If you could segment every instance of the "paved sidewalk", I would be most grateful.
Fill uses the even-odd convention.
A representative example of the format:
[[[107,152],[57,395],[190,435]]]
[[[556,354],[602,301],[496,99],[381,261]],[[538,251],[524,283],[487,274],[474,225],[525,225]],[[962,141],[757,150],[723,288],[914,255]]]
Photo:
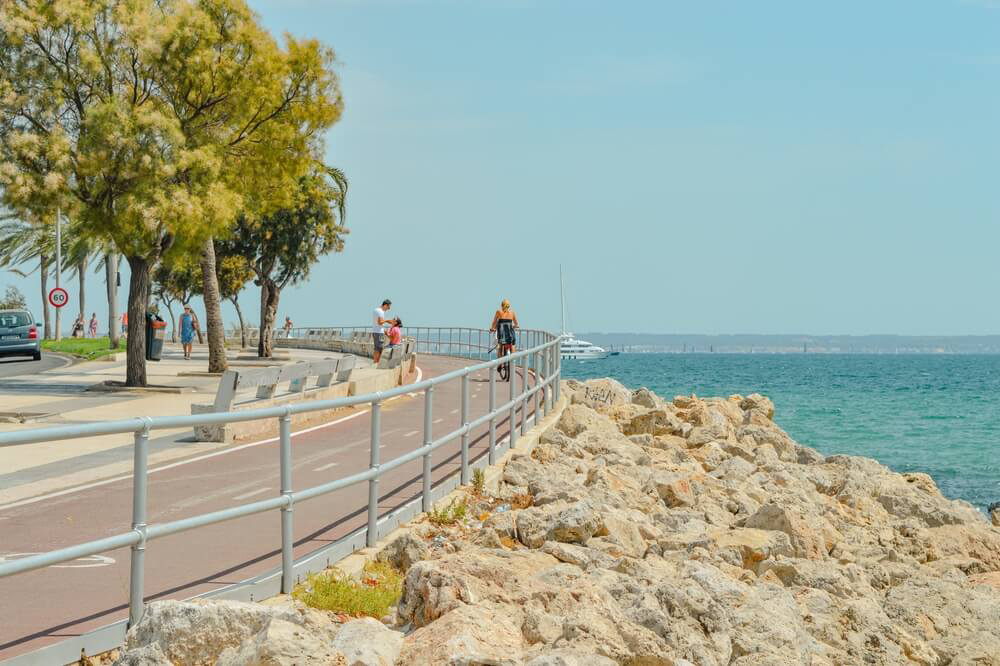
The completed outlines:
[[[219,380],[217,376],[190,376],[183,373],[207,373],[208,347],[195,346],[193,360],[184,360],[180,346],[167,343],[162,361],[147,363],[149,385],[190,388],[190,393],[130,393],[87,391],[89,387],[107,380],[124,380],[125,361],[89,361],[55,369],[37,375],[8,378],[0,381],[0,411],[41,414],[46,415],[25,423],[0,423],[0,432],[50,426],[124,419],[135,416],[162,416],[191,414],[190,404],[213,402]],[[0,505],[7,505],[95,480],[131,473],[133,436],[122,434],[0,448]],[[225,447],[221,442],[194,442],[191,429],[157,430],[150,442],[150,465]],[[315,360],[341,356],[333,351],[287,350],[288,361]],[[230,350],[229,356],[234,368],[251,366],[256,361],[238,361],[235,357],[253,355],[253,350]],[[358,358],[359,367],[370,367],[370,360]]]

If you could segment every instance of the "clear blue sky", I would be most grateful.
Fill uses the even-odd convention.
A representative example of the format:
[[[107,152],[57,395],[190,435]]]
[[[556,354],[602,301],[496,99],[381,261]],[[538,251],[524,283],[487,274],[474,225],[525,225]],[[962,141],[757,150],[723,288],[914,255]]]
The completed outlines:
[[[351,177],[347,249],[317,265],[310,282],[284,293],[280,309],[298,324],[364,323],[380,299],[390,296],[407,324],[488,325],[497,300],[509,297],[525,326],[558,327],[558,263],[564,264],[572,327],[578,331],[969,334],[999,333],[997,249],[1000,245],[1000,1],[945,0],[815,3],[791,2],[614,2],[521,0],[250,0],[271,31],[316,36],[336,49],[346,102],[345,116],[329,135],[328,159]],[[38,302],[36,283],[0,273],[0,283],[17,282]],[[246,311],[256,316],[258,293],[252,285],[243,296]],[[103,285],[95,275],[89,300],[100,307]]]

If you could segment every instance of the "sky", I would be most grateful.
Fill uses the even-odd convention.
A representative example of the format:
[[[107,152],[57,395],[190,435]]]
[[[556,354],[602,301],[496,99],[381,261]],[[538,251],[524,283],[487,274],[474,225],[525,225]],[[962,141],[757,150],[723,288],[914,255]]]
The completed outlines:
[[[1000,0],[844,0],[836,3],[541,0],[249,0],[271,32],[315,37],[335,49],[346,107],[343,117],[327,136],[327,160],[350,178],[346,250],[321,260],[307,282],[284,291],[278,313],[303,326],[364,324],[384,297],[408,325],[487,326],[500,299],[509,297],[524,327],[559,329],[559,265],[564,268],[569,327],[579,332],[758,333],[959,335],[1000,333],[997,249],[1000,245]],[[19,285],[39,312],[38,282],[0,271],[0,284]],[[103,319],[103,278],[91,276],[88,298]],[[251,319],[258,315],[259,291],[251,284],[240,299]]]

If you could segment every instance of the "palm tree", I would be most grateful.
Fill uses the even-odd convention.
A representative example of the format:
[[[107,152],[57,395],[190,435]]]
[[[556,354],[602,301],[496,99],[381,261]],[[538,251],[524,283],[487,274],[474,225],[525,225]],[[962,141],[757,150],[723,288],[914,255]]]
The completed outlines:
[[[43,318],[44,339],[52,339],[51,317],[48,301],[48,277],[55,252],[55,238],[50,225],[25,219],[16,213],[4,212],[0,217],[0,266],[6,267],[24,278],[39,269]],[[14,267],[38,260],[38,268],[26,272]]]

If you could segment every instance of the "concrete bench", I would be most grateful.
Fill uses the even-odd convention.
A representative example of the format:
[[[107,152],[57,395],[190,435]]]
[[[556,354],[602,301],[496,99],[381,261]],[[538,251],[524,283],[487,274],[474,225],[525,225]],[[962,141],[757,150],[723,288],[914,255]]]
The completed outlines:
[[[213,404],[191,404],[191,414],[241,410],[314,400],[324,400],[349,396],[352,387],[351,376],[354,372],[356,359],[351,355],[340,358],[290,364],[274,367],[247,369],[231,369],[222,374]],[[195,427],[194,434],[197,441],[229,442],[236,438],[266,433],[274,429],[273,418],[267,420]],[[327,410],[292,416],[293,423],[325,416]],[[285,384],[285,390],[278,391]]]

